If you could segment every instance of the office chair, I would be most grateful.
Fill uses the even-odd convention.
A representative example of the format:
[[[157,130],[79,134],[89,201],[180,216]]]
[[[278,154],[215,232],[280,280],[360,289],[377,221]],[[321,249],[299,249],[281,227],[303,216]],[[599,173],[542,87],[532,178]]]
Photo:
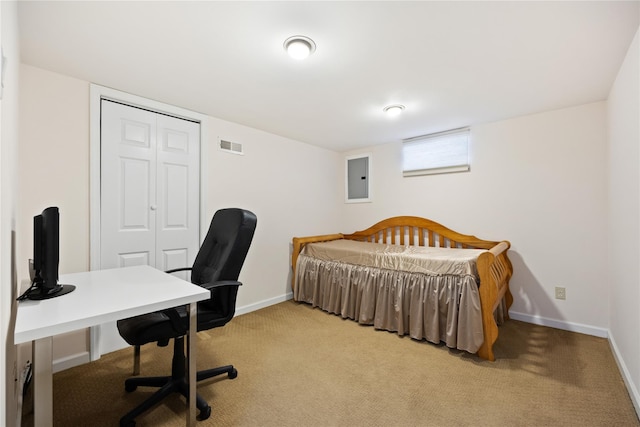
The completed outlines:
[[[167,271],[167,273],[191,270],[191,282],[211,290],[211,298],[198,303],[197,316],[197,332],[223,326],[233,318],[238,288],[241,284],[237,280],[251,243],[257,222],[256,216],[251,212],[240,209],[224,209],[216,212],[213,218],[209,229],[192,267],[181,268]],[[125,380],[125,391],[132,392],[139,386],[161,387],[155,393],[137,407],[121,418],[120,425],[130,427],[135,425],[135,418],[158,403],[167,396],[175,392],[180,393],[187,398],[189,389],[185,372],[185,364],[184,337],[188,330],[188,317],[186,307],[179,307],[117,321],[118,331],[126,342],[135,347],[134,375],[139,368],[139,346],[155,341],[159,346],[167,346],[170,340],[174,339],[174,349],[171,375],[163,377],[133,377]],[[231,380],[237,376],[237,370],[231,365],[196,372],[197,382],[226,373]],[[198,419],[203,420],[210,416],[211,408],[198,394],[196,404],[199,411]]]

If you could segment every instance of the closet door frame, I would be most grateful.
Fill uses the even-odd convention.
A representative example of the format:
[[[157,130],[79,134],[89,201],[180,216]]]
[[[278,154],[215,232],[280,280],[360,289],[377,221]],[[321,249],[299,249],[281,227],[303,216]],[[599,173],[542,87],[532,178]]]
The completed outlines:
[[[100,270],[100,217],[101,213],[100,182],[101,178],[100,174],[101,162],[100,142],[101,100],[106,99],[157,112],[193,121],[200,122],[200,242],[202,242],[209,225],[206,219],[206,202],[207,178],[206,174],[207,168],[203,167],[203,160],[208,158],[208,131],[204,115],[178,107],[151,100],[91,83],[90,88],[90,184],[90,270]],[[90,359],[94,361],[100,358],[98,328],[90,328]]]

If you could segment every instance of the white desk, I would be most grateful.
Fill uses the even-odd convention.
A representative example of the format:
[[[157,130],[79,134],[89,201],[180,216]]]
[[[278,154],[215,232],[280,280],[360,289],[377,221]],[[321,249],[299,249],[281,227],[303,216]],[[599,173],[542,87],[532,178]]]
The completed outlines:
[[[148,266],[138,266],[62,275],[58,283],[75,285],[76,289],[70,293],[53,299],[37,301],[23,300],[18,305],[14,336],[15,344],[33,341],[34,421],[35,427],[52,426],[53,409],[52,402],[52,336],[134,316],[181,305],[189,305],[190,325],[187,341],[189,389],[190,395],[187,416],[187,426],[194,426],[196,421],[195,392],[196,381],[195,342],[196,322],[197,302],[211,297],[208,290]]]

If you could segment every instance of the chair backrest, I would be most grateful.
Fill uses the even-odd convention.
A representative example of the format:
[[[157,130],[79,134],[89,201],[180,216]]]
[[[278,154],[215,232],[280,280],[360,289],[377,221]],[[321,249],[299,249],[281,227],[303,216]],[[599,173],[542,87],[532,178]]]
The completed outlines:
[[[195,284],[202,284],[222,280],[237,280],[253,237],[257,220],[255,215],[250,211],[234,208],[220,210],[215,213],[206,236],[194,262],[191,275],[191,281]]]
[[[229,208],[217,211],[212,219],[209,229],[192,267],[191,278],[192,283],[204,286],[208,283],[226,280],[237,280],[246,257],[256,228],[257,218],[251,211],[235,208]],[[227,288],[213,290],[210,300],[204,301],[199,304],[199,312],[203,310],[211,310],[228,315],[229,319],[234,316],[237,287],[231,289]]]

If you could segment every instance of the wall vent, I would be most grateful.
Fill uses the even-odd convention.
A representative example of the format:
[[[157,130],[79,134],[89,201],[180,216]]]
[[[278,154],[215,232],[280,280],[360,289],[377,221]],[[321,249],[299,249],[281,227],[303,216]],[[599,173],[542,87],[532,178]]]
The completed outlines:
[[[243,154],[242,144],[238,143],[236,143],[220,139],[220,149],[224,151],[236,154]]]

